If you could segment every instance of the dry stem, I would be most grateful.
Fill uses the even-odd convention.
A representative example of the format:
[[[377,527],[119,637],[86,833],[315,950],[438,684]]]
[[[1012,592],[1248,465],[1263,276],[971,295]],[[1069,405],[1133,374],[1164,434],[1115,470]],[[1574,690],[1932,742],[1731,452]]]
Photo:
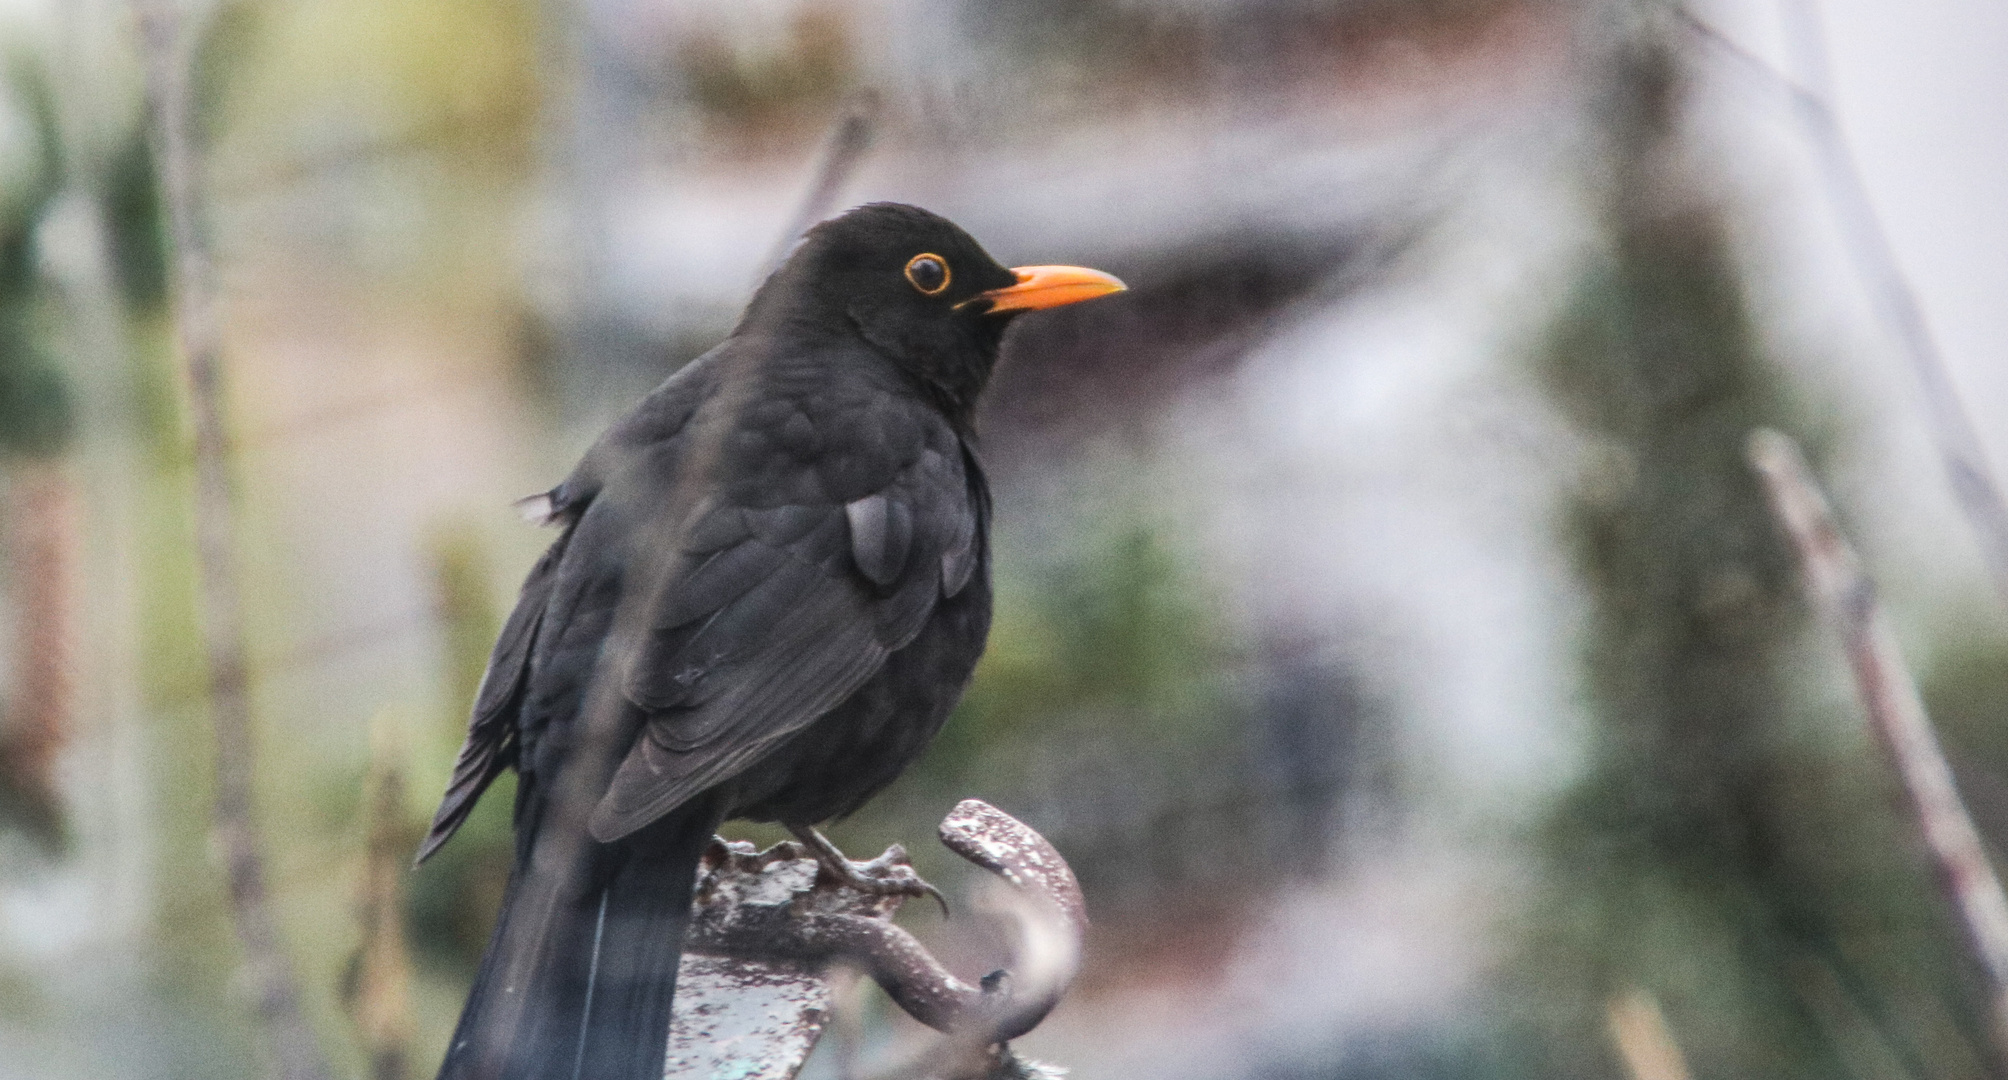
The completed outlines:
[[[151,129],[173,252],[173,305],[188,384],[194,433],[195,519],[201,614],[216,751],[214,825],[226,862],[231,911],[261,1020],[282,1080],[320,1080],[330,1073],[302,1011],[297,986],[268,899],[257,827],[252,811],[254,730],[249,703],[225,424],[214,268],[202,228],[202,185],[190,138],[192,115],[188,70],[192,46],[173,0],[140,0],[139,8]]]
[[[1992,993],[1997,1048],[2008,1061],[2008,900],[1958,792],[1954,778],[1873,587],[1840,532],[1795,443],[1776,431],[1760,430],[1752,435],[1748,451],[1774,510],[1798,552],[1809,592],[1843,641],[1862,701],[1872,724],[1893,757],[1913,805],[1924,838],[1950,898],[1967,931]]]

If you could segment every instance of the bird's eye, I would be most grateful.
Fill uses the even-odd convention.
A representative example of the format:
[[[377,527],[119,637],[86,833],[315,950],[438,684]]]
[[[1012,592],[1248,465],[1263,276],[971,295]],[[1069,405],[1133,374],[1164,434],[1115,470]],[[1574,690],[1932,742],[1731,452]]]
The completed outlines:
[[[917,290],[926,295],[938,295],[946,289],[950,281],[950,272],[945,261],[939,256],[928,252],[914,257],[906,264],[905,275]]]

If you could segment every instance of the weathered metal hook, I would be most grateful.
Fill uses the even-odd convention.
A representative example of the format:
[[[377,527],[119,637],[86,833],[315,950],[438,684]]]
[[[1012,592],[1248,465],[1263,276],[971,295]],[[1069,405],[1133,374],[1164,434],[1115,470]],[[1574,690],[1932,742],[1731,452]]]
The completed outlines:
[[[842,962],[867,973],[911,1016],[963,1046],[988,1047],[1029,1032],[1061,1001],[1077,972],[1087,921],[1079,883],[1061,855],[1037,831],[984,802],[963,800],[940,824],[943,845],[1008,883],[1017,930],[1009,966],[971,985],[947,970],[912,935],[889,921],[903,898],[867,894],[818,878],[818,861],[792,841],[756,853],[751,844],[716,842],[702,871],[679,979],[668,1051],[667,1075],[777,1080],[792,1077],[819,1035],[830,1006],[829,967]],[[881,860],[904,862],[904,851],[890,848]]]

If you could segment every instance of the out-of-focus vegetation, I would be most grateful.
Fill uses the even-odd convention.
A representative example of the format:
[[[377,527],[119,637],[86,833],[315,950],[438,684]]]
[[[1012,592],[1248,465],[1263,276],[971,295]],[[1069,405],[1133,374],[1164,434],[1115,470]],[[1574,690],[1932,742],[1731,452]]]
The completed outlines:
[[[457,977],[471,979],[500,905],[513,846],[509,815],[514,789],[513,776],[505,776],[461,828],[467,834],[429,862],[427,873],[414,877],[407,915],[421,959],[445,965]],[[452,760],[465,729],[458,705],[474,701],[493,641],[502,624],[492,597],[493,571],[476,535],[462,528],[440,533],[433,545],[437,616],[446,639],[446,707],[427,737],[437,745],[431,760]]]
[[[47,78],[30,62],[11,64],[13,97],[32,125],[31,144],[21,156],[22,163],[0,209],[0,333],[0,447],[13,457],[44,457],[60,452],[71,436],[74,423],[73,407],[58,364],[48,353],[49,290],[36,263],[34,231],[62,189],[62,147]]]
[[[1245,869],[1243,839],[1268,807],[1247,786],[1250,701],[1234,677],[1243,671],[1235,639],[1205,581],[1176,549],[1170,531],[1151,509],[1117,497],[1077,511],[1079,517],[1060,525],[1069,542],[1063,552],[1002,551],[992,641],[967,697],[946,730],[893,795],[862,814],[876,828],[855,831],[862,847],[899,837],[931,808],[971,795],[1003,805],[1034,806],[1033,824],[1071,853],[1106,904],[1175,905]],[[1100,782],[1117,769],[1126,776],[1121,786]],[[932,858],[945,871],[953,860]]]
[[[1582,657],[1593,723],[1585,772],[1552,812],[1543,837],[1548,863],[1526,950],[1510,973],[1541,993],[1521,999],[1522,1021],[1555,1031],[1596,1029],[1624,995],[1644,990],[1659,1002],[1695,1075],[1829,1076],[1852,1074],[1866,1058],[1897,1063],[1921,1076],[1991,1075],[1986,1002],[1904,813],[1894,774],[1874,757],[1853,709],[1805,699],[1807,623],[1790,555],[1743,455],[1744,435],[1760,426],[1803,428],[1818,390],[1800,391],[1762,354],[1716,196],[1693,182],[1680,127],[1688,77],[1667,45],[1644,44],[1619,58],[1606,105],[1613,164],[1605,189],[1608,250],[1579,282],[1542,358],[1544,380],[1591,442],[1590,464],[1566,518],[1573,560],[1591,593]],[[1607,1075],[1618,1063],[1614,1048],[1553,1038],[1531,1076]]]
[[[23,464],[44,462],[58,455],[71,438],[74,425],[73,405],[60,368],[47,352],[45,324],[51,317],[49,291],[35,263],[33,229],[60,190],[61,160],[49,85],[35,65],[18,61],[7,69],[13,93],[32,132],[11,184],[0,192],[0,460],[7,462],[10,491],[21,500],[32,481],[22,476]],[[60,842],[63,832],[61,809],[50,770],[64,734],[46,702],[39,707],[18,702],[0,733],[0,821],[20,826],[46,843]]]
[[[317,1031],[344,1075],[424,1075],[438,1056],[498,905],[512,847],[506,780],[438,857],[413,873],[401,858],[446,776],[498,622],[542,543],[507,504],[556,480],[601,424],[725,332],[806,191],[833,121],[870,100],[874,138],[839,199],[905,198],[963,221],[1004,261],[1098,264],[1133,284],[1127,296],[1022,322],[980,420],[996,500],[996,627],[964,706],[909,775],[833,834],[856,854],[899,840],[937,881],[961,872],[928,838],[956,799],[986,797],[1046,831],[1081,873],[1095,922],[1084,983],[1029,1044],[1090,1078],[1611,1077],[1631,1068],[1608,1029],[1657,1014],[1693,1076],[1974,1076],[1998,1073],[1977,976],[1741,456],[1752,426],[1792,430],[1837,463],[1878,423],[1840,366],[1783,362],[1778,267],[1748,224],[1754,195],[1719,164],[1707,49],[1647,4],[1504,1],[729,3],[230,0],[203,9],[196,65],[207,216],[219,263],[271,889]],[[264,1067],[208,832],[212,758],[196,628],[185,412],[167,325],[168,270],[129,23],[109,0],[0,11],[0,522],[7,568],[0,619],[0,1077],[253,1077]],[[1984,831],[2008,843],[2008,632],[1974,600],[1956,613],[1910,606],[1929,699]],[[1933,553],[1869,547],[1901,580],[1963,581]],[[915,913],[910,922],[977,971],[985,938]],[[902,1036],[882,1003],[869,1011],[868,1048]],[[1844,505],[1890,489],[1893,471],[1842,488]],[[62,711],[31,709],[39,685],[74,687]],[[41,642],[76,642],[50,683]]]

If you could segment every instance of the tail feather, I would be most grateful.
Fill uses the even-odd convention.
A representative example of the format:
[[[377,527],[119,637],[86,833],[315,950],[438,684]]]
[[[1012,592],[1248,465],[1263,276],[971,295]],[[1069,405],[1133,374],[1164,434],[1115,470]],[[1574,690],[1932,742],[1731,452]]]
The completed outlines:
[[[520,854],[505,896],[502,913],[439,1073],[439,1080],[661,1080],[672,997],[697,867],[718,822],[704,807],[687,807],[614,845],[569,837],[573,851],[556,851],[553,837],[541,838]]]

